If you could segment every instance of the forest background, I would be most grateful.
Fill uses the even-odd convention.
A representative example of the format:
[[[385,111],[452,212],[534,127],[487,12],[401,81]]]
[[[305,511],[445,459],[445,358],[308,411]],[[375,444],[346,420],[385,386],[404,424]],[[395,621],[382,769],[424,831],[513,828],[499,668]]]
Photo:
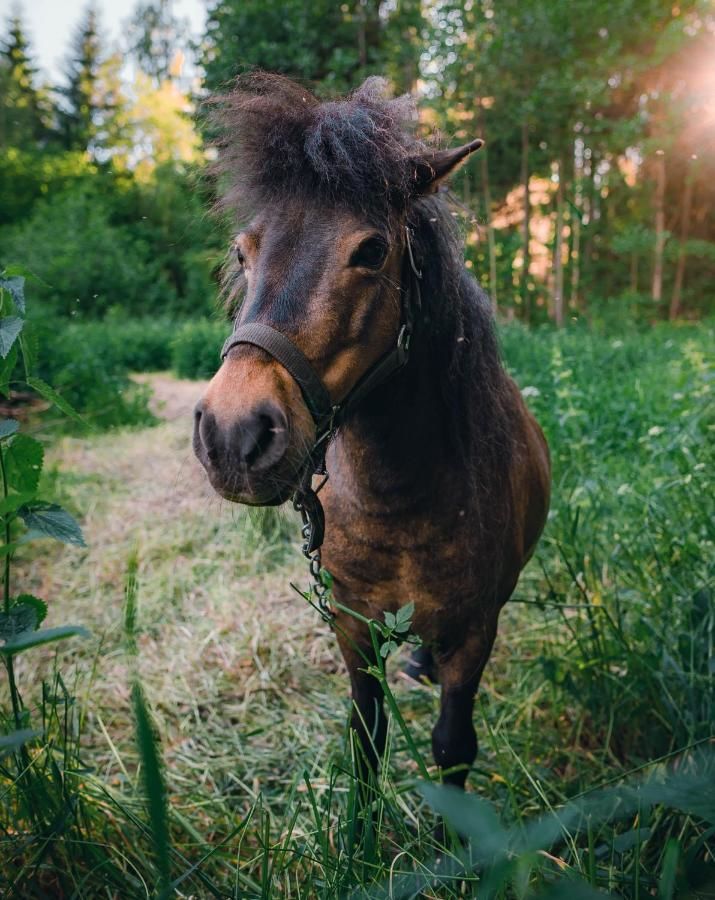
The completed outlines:
[[[325,97],[348,91],[370,74],[386,75],[395,93],[415,92],[421,102],[421,131],[449,144],[480,136],[487,140],[485,152],[453,180],[454,212],[463,224],[469,266],[489,292],[501,318],[529,323],[584,321],[594,327],[643,326],[663,319],[698,318],[712,312],[715,265],[715,16],[711,2],[536,0],[353,2],[209,2],[204,35],[193,35],[168,0],[141,0],[128,15],[119,43],[105,39],[99,9],[89,4],[75,27],[61,77],[51,84],[41,75],[21,9],[7,20],[0,55],[0,265],[19,263],[37,278],[33,289],[42,320],[110,321],[115,329],[138,317],[168,317],[167,341],[182,321],[215,313],[216,280],[231,234],[207,213],[214,187],[206,172],[208,151],[199,108],[204,97],[225,88],[237,73],[256,67],[299,78]]]

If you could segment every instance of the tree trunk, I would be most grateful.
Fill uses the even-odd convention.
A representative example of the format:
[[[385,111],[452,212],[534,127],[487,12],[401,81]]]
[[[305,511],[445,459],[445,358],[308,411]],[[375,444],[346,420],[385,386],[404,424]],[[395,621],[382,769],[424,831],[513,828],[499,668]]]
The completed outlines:
[[[556,222],[554,246],[554,258],[553,262],[554,282],[553,302],[554,316],[557,327],[561,328],[564,324],[563,267],[562,253],[563,239],[564,192],[563,187],[563,163],[560,159],[557,164],[558,180],[556,203]]]
[[[596,213],[596,198],[597,192],[595,178],[597,163],[595,148],[591,148],[591,156],[586,160],[585,181],[583,198],[585,221],[586,226],[581,257],[581,275],[591,285],[593,281],[592,271],[593,267],[593,250]]]
[[[582,201],[582,166],[576,154],[576,149],[574,146],[574,204],[575,208],[571,217],[572,223],[572,239],[570,256],[571,268],[571,288],[570,305],[574,308],[579,308],[580,256]]]
[[[675,319],[680,315],[682,288],[684,279],[686,260],[686,251],[685,246],[688,239],[691,213],[693,188],[693,179],[692,174],[689,170],[686,174],[681,215],[680,243],[677,260],[675,279],[669,312],[670,321]]]
[[[580,273],[580,251],[581,223],[579,215],[574,214],[572,221],[572,232],[571,261],[571,281],[570,306],[577,310],[580,306],[579,297]]]
[[[528,287],[528,283],[530,260],[530,196],[529,183],[530,179],[529,164],[529,139],[528,122],[525,118],[522,124],[521,133],[521,181],[523,188],[524,217],[522,235],[522,254],[523,258],[520,288],[520,292],[523,318],[528,322],[531,317],[530,301]]]
[[[662,299],[663,269],[663,262],[665,239],[665,211],[664,207],[666,174],[665,167],[665,156],[663,151],[659,150],[656,154],[656,182],[655,205],[655,240],[652,291],[652,298],[655,304],[659,304]]]

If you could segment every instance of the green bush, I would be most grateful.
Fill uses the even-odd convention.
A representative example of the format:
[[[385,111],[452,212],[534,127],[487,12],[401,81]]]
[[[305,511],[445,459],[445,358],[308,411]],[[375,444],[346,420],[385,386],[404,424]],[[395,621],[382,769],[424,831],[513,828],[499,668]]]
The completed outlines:
[[[78,410],[86,422],[95,428],[107,428],[117,426],[150,424],[155,420],[148,407],[150,392],[148,386],[136,384],[130,380],[124,368],[112,366],[99,348],[87,344],[82,329],[68,329],[62,333],[62,338],[39,366],[42,378],[51,382],[65,399]]]
[[[220,349],[229,329],[225,324],[205,320],[185,321],[179,325],[169,317],[126,319],[115,309],[102,321],[77,321],[46,314],[32,322],[28,328],[34,335],[33,341],[42,349],[40,371],[43,379],[55,385],[62,395],[95,427],[103,428],[121,425],[148,424],[153,420],[147,405],[150,389],[135,383],[129,378],[130,373],[174,369],[178,376],[190,378],[208,378],[218,369]]]
[[[101,323],[70,323],[56,317],[45,316],[40,319],[28,322],[25,329],[25,337],[35,349],[40,351],[37,369],[41,378],[55,387],[67,402],[71,404],[88,424],[96,428],[107,428],[117,426],[150,424],[155,420],[148,408],[149,387],[132,382],[128,375],[131,360],[122,353],[123,341],[117,334],[109,341],[112,331]],[[22,373],[16,368],[15,378],[20,378]]]
[[[130,319],[126,320],[111,314],[105,320],[96,322],[81,322],[63,323],[62,333],[71,336],[71,340],[81,341],[105,358],[108,367],[117,372],[149,372],[169,369],[171,364],[171,343],[177,326],[167,317]]]
[[[217,371],[220,361],[220,350],[231,328],[225,323],[204,320],[185,323],[178,331],[174,339],[172,351],[172,368],[179,377],[190,378],[210,378]]]
[[[57,314],[65,316],[99,316],[119,303],[125,314],[145,314],[150,311],[171,308],[175,301],[175,292],[155,258],[150,243],[138,236],[130,225],[117,225],[112,222],[111,202],[96,188],[85,188],[60,194],[36,205],[30,218],[21,225],[3,230],[0,242],[1,263],[21,258],[26,269],[38,277],[32,288],[39,303]]]
[[[715,460],[713,453],[712,372],[706,350],[714,338],[710,322],[691,327],[659,326],[646,334],[626,333],[619,337],[604,337],[581,330],[532,332],[515,325],[502,331],[506,360],[550,441],[553,466],[553,499],[548,528],[539,550],[542,577],[537,592],[546,607],[558,611],[573,638],[565,648],[563,640],[545,641],[537,664],[563,702],[588,712],[592,741],[605,744],[615,757],[628,760],[651,758],[708,737],[715,726],[715,698],[712,680],[713,584],[713,522],[715,510],[710,482]]]

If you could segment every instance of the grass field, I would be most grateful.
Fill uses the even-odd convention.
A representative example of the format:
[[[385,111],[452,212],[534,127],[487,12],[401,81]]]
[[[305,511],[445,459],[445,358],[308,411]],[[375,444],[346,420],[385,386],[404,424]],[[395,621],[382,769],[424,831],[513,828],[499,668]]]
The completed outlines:
[[[405,721],[392,721],[376,810],[377,840],[355,845],[355,786],[350,774],[347,679],[331,631],[289,585],[309,581],[297,547],[298,524],[290,512],[251,514],[215,498],[190,452],[190,410],[201,385],[164,376],[148,376],[163,423],[151,428],[60,440],[52,448],[52,491],[81,517],[90,548],[68,550],[48,545],[19,564],[21,590],[42,592],[50,601],[50,618],[87,625],[93,637],[65,646],[59,655],[23,657],[18,676],[27,702],[40,703],[40,681],[60,672],[75,701],[73,727],[85,769],[65,775],[83,805],[84,841],[102,850],[102,862],[90,867],[80,840],[56,830],[38,866],[14,854],[6,833],[0,883],[14,896],[153,897],[163,869],[146,820],[130,696],[134,665],[123,634],[124,577],[132,555],[138,556],[138,669],[161,736],[169,799],[170,877],[179,896],[292,897],[590,897],[595,889],[629,897],[715,896],[714,856],[715,806],[705,787],[715,774],[709,753],[715,732],[714,494],[713,490],[712,327],[704,325],[611,337],[506,328],[503,337],[507,362],[548,434],[554,458],[554,499],[547,531],[507,610],[474,714],[481,750],[468,784],[485,805],[417,788],[420,762],[405,740],[405,727],[435,778],[429,748],[439,691],[405,681],[391,657],[389,681]],[[472,835],[473,868],[458,848],[445,853],[432,840],[436,807]],[[547,820],[537,841],[526,825],[577,797],[589,814],[563,818],[551,839]],[[598,788],[640,784],[643,790],[604,795]]]

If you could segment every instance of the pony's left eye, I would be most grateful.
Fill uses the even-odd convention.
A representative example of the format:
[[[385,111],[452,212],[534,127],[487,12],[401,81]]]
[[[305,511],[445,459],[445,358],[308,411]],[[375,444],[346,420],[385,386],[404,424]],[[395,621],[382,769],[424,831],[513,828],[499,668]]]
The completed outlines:
[[[359,267],[377,270],[381,268],[387,258],[388,250],[388,246],[384,239],[378,236],[374,236],[364,240],[353,253],[350,262],[350,267]]]

